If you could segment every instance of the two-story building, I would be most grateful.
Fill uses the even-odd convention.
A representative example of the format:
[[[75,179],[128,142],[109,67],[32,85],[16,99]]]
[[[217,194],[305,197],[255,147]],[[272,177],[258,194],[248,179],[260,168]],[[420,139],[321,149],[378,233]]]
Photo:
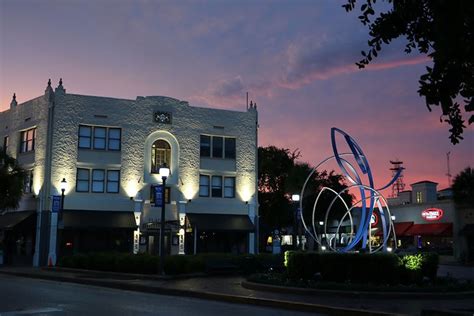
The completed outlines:
[[[258,116],[256,106],[252,105],[242,112],[189,106],[188,102],[161,96],[141,97],[131,100],[81,95],[66,93],[61,80],[54,92],[49,81],[44,94],[34,99],[18,104],[14,95],[9,109],[0,113],[0,138],[7,153],[16,159],[27,172],[24,188],[25,193],[19,209],[7,212],[0,216],[0,229],[7,260],[33,260],[35,265],[55,264],[57,256],[90,251],[121,251],[158,253],[160,234],[164,234],[166,252],[171,254],[209,252],[256,252],[257,239],[257,140]],[[158,170],[165,163],[170,169],[164,192],[165,208],[165,231],[160,233],[161,206],[155,204],[155,187],[161,185],[162,178]],[[63,193],[61,182],[68,184]]]

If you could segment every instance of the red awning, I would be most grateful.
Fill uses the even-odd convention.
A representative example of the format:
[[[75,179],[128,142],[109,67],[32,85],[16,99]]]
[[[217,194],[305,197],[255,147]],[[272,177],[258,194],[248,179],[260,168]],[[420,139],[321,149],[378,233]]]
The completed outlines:
[[[439,236],[452,237],[453,233],[453,223],[434,223],[432,224],[415,224],[408,229],[405,234],[407,236],[413,236],[417,235],[426,236]]]
[[[413,222],[398,222],[394,223],[395,232],[397,237],[402,236],[407,236],[406,233],[406,231],[415,223]],[[381,231],[380,227],[375,235],[377,236],[381,236],[382,234],[382,229]]]

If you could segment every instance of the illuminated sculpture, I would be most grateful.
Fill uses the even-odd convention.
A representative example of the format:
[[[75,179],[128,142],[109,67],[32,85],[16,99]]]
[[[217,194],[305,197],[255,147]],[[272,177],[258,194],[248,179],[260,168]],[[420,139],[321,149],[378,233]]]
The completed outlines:
[[[375,189],[372,173],[366,157],[360,147],[353,138],[343,131],[337,128],[331,128],[331,139],[334,155],[323,160],[309,174],[303,186],[300,197],[303,197],[309,180],[320,167],[329,161],[335,160],[345,178],[349,183],[348,187],[341,192],[337,192],[325,186],[319,193],[312,207],[311,230],[305,222],[304,216],[300,216],[302,223],[308,235],[318,243],[322,249],[327,249],[332,251],[345,252],[361,250],[372,253],[380,250],[389,251],[393,250],[386,244],[391,238],[396,248],[396,237],[393,223],[389,208],[386,200],[380,192],[394,183],[401,174],[402,168],[397,172],[389,183],[379,189]],[[324,236],[328,237],[328,218],[334,204],[339,199],[346,208],[345,213],[339,221],[334,236],[338,236],[343,222],[348,219],[350,224],[350,232],[346,245],[337,247],[336,238],[325,240]],[[370,239],[373,235],[372,231],[373,217],[380,218],[380,226],[382,233],[382,243],[374,249],[371,245]],[[350,208],[344,201],[341,194],[353,188],[358,189],[361,197]],[[334,197],[326,211],[318,209],[318,202],[322,194],[327,191],[332,192]],[[350,149],[351,153],[339,153],[336,142],[336,134],[342,135]],[[359,170],[364,175],[361,177],[357,169],[347,160],[353,156]],[[324,221],[316,222],[316,213],[324,215]],[[304,215],[303,198],[300,199],[300,209]],[[353,217],[359,218],[356,230],[354,224]],[[368,182],[362,182],[366,176]],[[356,210],[361,213],[354,216]],[[361,208],[355,208],[358,204]]]

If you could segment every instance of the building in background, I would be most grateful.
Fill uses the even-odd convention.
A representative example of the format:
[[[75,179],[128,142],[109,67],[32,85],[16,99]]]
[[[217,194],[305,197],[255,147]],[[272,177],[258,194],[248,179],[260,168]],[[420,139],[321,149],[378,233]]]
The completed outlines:
[[[61,80],[54,92],[49,81],[44,95],[20,104],[13,98],[9,110],[0,113],[0,135],[7,153],[16,159],[28,173],[24,188],[25,194],[18,210],[8,212],[0,216],[0,236],[6,245],[6,256],[11,261],[32,262],[36,265],[55,264],[57,256],[92,251],[118,251],[159,253],[161,209],[155,202],[154,188],[162,183],[159,168],[165,163],[171,168],[164,192],[166,208],[165,250],[169,253],[229,252],[252,253],[256,251],[257,203],[257,108],[252,105],[242,112],[189,106],[187,102],[162,96],[141,97],[131,100],[81,95],[66,93]],[[60,185],[64,178],[68,185],[64,192],[64,205],[60,203],[61,190]]]

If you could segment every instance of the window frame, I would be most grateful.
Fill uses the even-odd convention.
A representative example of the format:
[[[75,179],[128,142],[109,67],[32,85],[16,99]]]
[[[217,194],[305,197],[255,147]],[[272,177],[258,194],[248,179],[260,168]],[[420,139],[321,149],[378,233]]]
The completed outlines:
[[[6,153],[8,149],[9,145],[9,137],[7,134],[5,137],[4,135],[3,144],[3,151]]]
[[[25,130],[21,131],[20,134],[20,153],[24,153],[31,152],[35,150],[36,131],[36,127],[35,127]],[[32,135],[31,140],[29,137],[31,131]],[[29,149],[29,148],[31,144],[31,149]]]
[[[224,137],[224,159],[236,159],[236,138],[234,137]],[[227,146],[228,148],[228,141],[233,141],[232,152],[231,150],[229,157],[228,154],[229,152]]]
[[[91,176],[91,188],[90,188],[92,193],[105,193],[105,185],[106,169],[92,169]],[[102,171],[103,176],[102,180],[95,180],[94,178],[94,174],[95,172],[99,172]],[[102,191],[98,191],[94,190],[94,184],[98,182],[98,183],[102,183]]]
[[[212,149],[211,147],[212,158],[216,158],[223,159],[224,157],[224,137],[222,136],[213,136],[212,139]],[[216,143],[217,143],[220,138],[220,150],[217,148]],[[220,156],[219,153],[219,151],[220,152]],[[217,152],[217,156],[216,154]]]
[[[210,197],[210,184],[211,182],[210,177],[211,176],[207,175],[200,174],[199,183],[199,196],[202,197]],[[201,194],[201,188],[206,188],[207,190],[207,195]],[[201,180],[203,178],[207,178],[207,184],[202,183]]]
[[[24,194],[29,194],[33,193],[33,183],[34,169],[28,169],[30,170],[25,170],[25,176],[23,180],[23,187],[22,189]]]
[[[99,126],[94,126],[93,131],[93,135],[92,133],[93,138],[92,143],[92,149],[97,150],[106,150],[107,148],[107,127]],[[104,147],[103,148],[97,147],[96,146],[96,139],[103,139],[104,143]],[[96,136],[96,130],[104,130],[104,136],[102,137]]]
[[[106,172],[106,193],[120,193],[120,170],[112,169],[107,169]],[[113,173],[111,172],[116,172],[118,175],[117,180],[112,180],[112,182],[109,178],[109,173]],[[109,183],[116,183],[117,185],[117,190],[115,191],[109,190]]]
[[[217,197],[222,198],[223,196],[223,177],[220,175],[213,175],[211,178],[211,197]],[[219,185],[215,185],[214,183],[214,179],[219,179],[220,182]],[[220,192],[218,193],[216,195],[214,190],[220,190],[215,192]]]
[[[84,168],[77,168],[76,173],[76,192],[83,193],[87,192],[86,193],[90,192],[91,187],[90,186],[91,174],[90,169]],[[79,178],[79,172],[80,170],[84,170],[87,171],[87,180]],[[81,190],[79,190],[79,186],[78,183],[81,182],[87,182],[87,191]]]
[[[200,157],[206,157],[210,158],[211,156],[212,140],[212,136],[208,135],[200,135]],[[203,142],[204,138],[208,140],[208,143]],[[207,155],[202,151],[207,150]]]
[[[161,138],[154,141],[151,146],[151,150],[150,173],[155,174],[159,174],[159,170],[163,165],[163,163],[158,165],[157,164],[158,151],[164,151],[164,163],[166,163],[167,167],[170,168],[170,173],[171,171],[172,155],[172,149],[171,144],[166,140]],[[161,141],[167,144],[168,148],[154,147],[153,146],[159,142]]]
[[[78,148],[83,149],[91,149],[92,147],[92,146],[93,126],[87,125],[81,125],[83,124],[79,125],[78,134]],[[88,129],[90,133],[89,136],[82,136],[81,133],[81,128]],[[89,141],[89,145],[88,147],[84,146],[81,146],[81,139],[88,139]]]
[[[115,127],[108,127],[107,130],[107,150],[114,151],[121,151],[121,138],[122,132],[121,128]],[[111,140],[116,141],[118,141],[118,149],[110,148],[110,143]],[[118,137],[119,138],[112,138],[110,135],[110,131],[114,131],[112,130],[117,130],[119,134]]]
[[[236,177],[234,176],[225,176],[223,182],[223,197],[226,198],[235,198],[236,184]],[[227,196],[226,193],[226,189],[227,189],[230,188],[232,189],[232,196]],[[226,180],[228,179],[232,179],[232,185],[230,186],[226,185]]]

